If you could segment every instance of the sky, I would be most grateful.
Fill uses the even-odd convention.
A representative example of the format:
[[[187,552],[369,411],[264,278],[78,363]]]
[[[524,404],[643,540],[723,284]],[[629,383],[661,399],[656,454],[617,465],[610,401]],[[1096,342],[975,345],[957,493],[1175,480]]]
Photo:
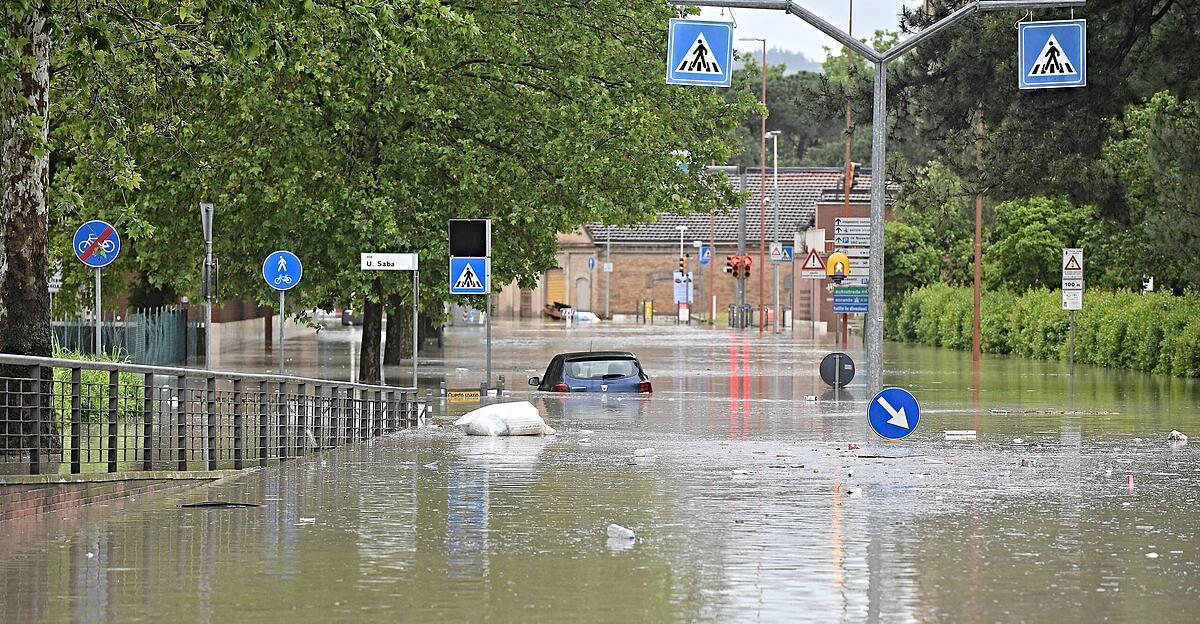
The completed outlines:
[[[812,60],[819,62],[825,58],[823,47],[837,48],[838,44],[797,17],[779,11],[732,9],[733,20],[737,25],[735,30],[735,47],[742,52],[760,48],[761,43],[736,41],[743,37],[767,38],[767,48],[780,48],[803,53]],[[854,36],[859,39],[868,38],[878,29],[898,30],[898,16],[901,6],[919,4],[920,0],[858,0],[854,5]],[[848,10],[848,0],[801,0],[806,8],[844,30],[847,24]],[[725,9],[724,18],[720,8],[703,8],[700,15],[706,19],[728,21],[730,9]]]

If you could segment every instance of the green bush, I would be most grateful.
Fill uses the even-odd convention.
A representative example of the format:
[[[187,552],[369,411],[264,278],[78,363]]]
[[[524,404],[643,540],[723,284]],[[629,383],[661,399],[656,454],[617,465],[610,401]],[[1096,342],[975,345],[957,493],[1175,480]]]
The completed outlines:
[[[109,407],[109,372],[102,370],[85,370],[81,370],[81,422],[106,423]],[[140,374],[122,372],[118,378],[118,419],[138,417],[142,410],[143,378]],[[55,383],[54,407],[56,416],[63,427],[69,426],[71,419],[71,394],[72,372],[70,368],[54,368],[53,375]],[[92,362],[117,362],[121,359],[115,355],[98,357],[66,350],[56,346],[54,354],[55,358]]]
[[[1182,296],[1159,294],[1140,295],[1129,291],[1090,291],[1085,294],[1084,309],[1076,314],[1076,358],[1078,362],[1111,367],[1120,367],[1190,377],[1200,377],[1200,317],[1194,311],[1200,309],[1200,294],[1192,293]],[[1020,295],[1004,290],[983,292],[981,316],[982,350],[988,353],[1006,353],[1038,359],[1066,359],[1069,340],[1069,314],[1061,308],[1061,292],[1034,288]],[[957,288],[939,284],[913,290],[899,304],[887,309],[893,315],[894,336],[901,340],[964,350],[971,347],[972,298],[970,288]]]

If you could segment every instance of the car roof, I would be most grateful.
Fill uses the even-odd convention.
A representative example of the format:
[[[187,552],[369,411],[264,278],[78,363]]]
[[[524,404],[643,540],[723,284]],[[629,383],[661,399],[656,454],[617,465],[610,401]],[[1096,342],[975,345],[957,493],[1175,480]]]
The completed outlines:
[[[556,356],[565,360],[580,359],[593,359],[612,358],[637,359],[635,355],[630,352],[614,351],[591,351],[587,352],[575,352],[563,353]]]

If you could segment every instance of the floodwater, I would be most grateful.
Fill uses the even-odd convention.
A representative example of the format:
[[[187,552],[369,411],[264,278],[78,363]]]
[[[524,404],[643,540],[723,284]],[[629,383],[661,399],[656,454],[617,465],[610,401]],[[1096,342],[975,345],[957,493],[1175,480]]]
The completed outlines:
[[[565,327],[540,323],[496,323],[494,361],[516,398],[532,397],[560,434],[546,438],[468,438],[447,427],[411,431],[266,469],[185,493],[93,506],[28,523],[0,523],[0,618],[5,622],[337,622],[349,621],[626,622],[1195,622],[1200,615],[1200,481],[1197,446],[1168,446],[1170,429],[1200,435],[1200,390],[1195,382],[1081,367],[1071,377],[1063,364],[991,357],[983,361],[977,408],[969,354],[889,344],[885,382],[912,389],[924,408],[919,428],[905,443],[879,443],[865,424],[866,392],[860,381],[836,396],[813,376],[828,347],[797,338],[674,326]],[[586,349],[633,349],[653,378],[655,393],[649,398],[538,395],[519,383],[542,370],[553,352]],[[462,326],[449,333],[441,369],[451,387],[479,385],[483,329]],[[180,504],[204,500],[249,501],[260,508],[184,509]],[[633,544],[606,538],[609,522],[632,528],[639,536]],[[976,438],[946,440],[945,430],[973,430]],[[633,457],[643,447],[655,447],[654,458]]]

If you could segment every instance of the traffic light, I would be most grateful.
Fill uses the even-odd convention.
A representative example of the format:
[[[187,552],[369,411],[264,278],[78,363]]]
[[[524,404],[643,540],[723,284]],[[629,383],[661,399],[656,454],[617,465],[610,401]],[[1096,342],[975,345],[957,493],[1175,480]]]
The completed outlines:
[[[741,258],[738,256],[727,256],[725,271],[726,273],[730,273],[735,279],[739,277],[739,269]]]
[[[751,273],[751,266],[753,262],[752,258],[749,256],[744,256],[741,260],[742,267],[743,273],[742,277],[749,278]]]
[[[684,257],[680,257],[679,262],[679,273],[683,274],[687,274],[685,259]]]

